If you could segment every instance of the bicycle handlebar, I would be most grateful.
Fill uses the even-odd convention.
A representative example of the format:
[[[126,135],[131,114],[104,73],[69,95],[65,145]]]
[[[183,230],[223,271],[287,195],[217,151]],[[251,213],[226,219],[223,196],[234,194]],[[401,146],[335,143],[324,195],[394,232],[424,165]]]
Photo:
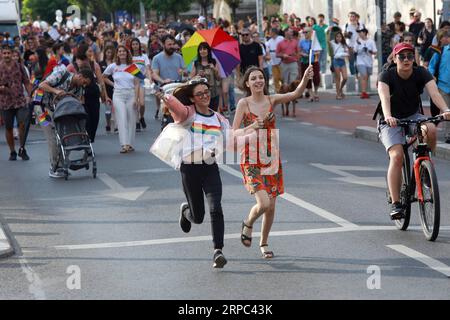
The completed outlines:
[[[426,118],[427,119],[413,120],[398,120],[397,118],[397,125],[400,126],[408,126],[414,124],[420,125],[420,124],[428,122],[433,123],[437,123],[441,121],[447,121],[449,120],[445,120],[442,115],[438,115],[438,116]],[[387,125],[387,122],[384,120],[380,120],[380,125]]]

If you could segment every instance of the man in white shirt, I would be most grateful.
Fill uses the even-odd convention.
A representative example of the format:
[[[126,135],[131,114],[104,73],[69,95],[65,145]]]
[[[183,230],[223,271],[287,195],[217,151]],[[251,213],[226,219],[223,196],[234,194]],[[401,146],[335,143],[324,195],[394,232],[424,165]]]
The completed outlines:
[[[139,32],[139,34],[138,38],[140,42],[142,47],[147,54],[147,45],[149,41],[148,35],[147,37],[146,35],[146,31],[145,29],[141,29]]]
[[[359,37],[356,42],[354,49],[357,55],[356,63],[357,69],[361,82],[361,99],[367,99],[370,97],[367,93],[367,85],[371,74],[373,70],[373,57],[377,52],[377,48],[376,44],[373,40],[368,38],[368,30],[365,28],[358,30]]]
[[[280,92],[282,84],[281,69],[281,59],[276,56],[276,49],[279,43],[285,39],[279,35],[279,30],[275,28],[271,28],[271,37],[266,43],[266,47],[269,52],[271,57],[272,73],[273,81],[276,93]]]

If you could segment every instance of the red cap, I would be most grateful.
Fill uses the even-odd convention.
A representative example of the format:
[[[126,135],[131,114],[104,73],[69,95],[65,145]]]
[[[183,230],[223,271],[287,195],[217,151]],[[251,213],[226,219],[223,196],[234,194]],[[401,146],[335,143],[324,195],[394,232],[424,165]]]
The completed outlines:
[[[394,55],[396,55],[402,52],[403,51],[407,50],[412,51],[414,52],[415,50],[413,46],[409,44],[405,43],[400,43],[396,45],[393,50]]]

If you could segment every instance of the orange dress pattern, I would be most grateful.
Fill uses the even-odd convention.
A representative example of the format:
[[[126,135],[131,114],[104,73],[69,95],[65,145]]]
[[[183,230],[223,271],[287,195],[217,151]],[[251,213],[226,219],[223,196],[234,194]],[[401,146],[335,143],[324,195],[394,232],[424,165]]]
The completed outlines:
[[[274,198],[284,193],[284,185],[281,158],[278,149],[278,144],[272,144],[272,130],[276,129],[275,113],[273,114],[273,107],[269,98],[270,106],[269,112],[274,115],[269,120],[265,120],[264,127],[267,131],[267,139],[260,144],[259,136],[257,140],[257,159],[256,163],[249,163],[250,145],[246,142],[244,151],[241,155],[241,164],[240,166],[244,181],[244,185],[250,194],[254,194],[258,191],[264,190],[268,193],[269,197]],[[267,157],[271,157],[276,152],[274,156],[278,156],[278,168],[277,172],[271,175],[263,175],[264,169],[271,167],[271,163],[267,164],[267,162],[261,163],[259,145],[267,151]],[[258,116],[252,113],[248,107],[248,112],[243,115],[244,128],[250,125],[257,120]]]

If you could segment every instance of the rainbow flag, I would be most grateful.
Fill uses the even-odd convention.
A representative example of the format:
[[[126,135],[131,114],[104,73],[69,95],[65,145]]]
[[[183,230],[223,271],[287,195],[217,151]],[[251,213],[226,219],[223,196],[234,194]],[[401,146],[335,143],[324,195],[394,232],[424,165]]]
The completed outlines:
[[[127,72],[140,79],[143,80],[146,78],[145,76],[136,65],[137,64],[132,64],[123,71]]]
[[[49,125],[50,123],[50,119],[51,119],[47,111],[43,112],[38,118],[38,121],[40,125],[45,127]]]
[[[216,126],[210,126],[205,124],[199,123],[194,122],[191,127],[191,131],[194,133],[197,133],[205,135],[220,136],[221,134],[221,128]]]
[[[33,98],[33,102],[36,104],[40,104],[41,103],[43,98],[44,92],[42,89],[37,89],[35,93]]]

